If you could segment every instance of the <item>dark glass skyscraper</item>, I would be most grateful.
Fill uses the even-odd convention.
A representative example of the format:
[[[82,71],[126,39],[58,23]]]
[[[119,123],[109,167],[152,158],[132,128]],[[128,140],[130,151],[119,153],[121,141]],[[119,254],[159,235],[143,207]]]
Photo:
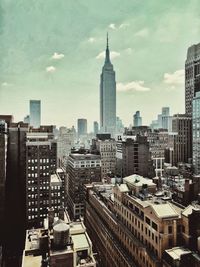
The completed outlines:
[[[111,133],[113,136],[116,130],[116,89],[115,72],[113,68],[113,66],[110,60],[110,54],[108,42],[108,35],[107,38],[107,43],[105,61],[100,78],[100,131],[103,133]]]

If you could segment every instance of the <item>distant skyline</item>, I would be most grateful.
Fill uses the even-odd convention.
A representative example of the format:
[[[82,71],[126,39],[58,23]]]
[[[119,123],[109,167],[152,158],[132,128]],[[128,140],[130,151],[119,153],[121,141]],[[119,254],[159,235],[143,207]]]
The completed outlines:
[[[100,75],[104,60],[104,53],[106,46],[106,33],[109,32],[109,39],[112,62],[116,71],[117,93],[117,114],[127,127],[132,121],[133,114],[139,109],[145,126],[155,119],[163,106],[169,106],[172,114],[184,112],[184,65],[188,47],[200,41],[200,17],[199,0],[158,1],[154,0],[145,1],[133,0],[113,0],[107,1],[87,0],[83,1],[63,0],[56,1],[52,0],[2,0],[0,5],[0,114],[13,114],[16,121],[22,120],[29,112],[29,99],[36,99],[41,100],[41,123],[46,124],[53,124],[70,127],[77,124],[77,118],[87,118],[90,131],[93,127],[93,121],[99,121],[99,89]]]

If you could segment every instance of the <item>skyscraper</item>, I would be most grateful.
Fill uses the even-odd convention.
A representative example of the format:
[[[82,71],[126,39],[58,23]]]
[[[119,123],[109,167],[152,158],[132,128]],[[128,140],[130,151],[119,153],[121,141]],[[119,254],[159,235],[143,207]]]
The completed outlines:
[[[167,129],[170,133],[172,130],[172,116],[170,116],[170,108],[168,107],[162,107],[162,127],[160,128],[165,129]]]
[[[103,133],[109,133],[114,134],[116,129],[116,89],[115,72],[113,68],[113,66],[110,60],[110,54],[108,42],[108,35],[107,37],[107,45],[106,50],[105,61],[100,78],[100,131]]]
[[[193,100],[193,104],[192,121],[192,131],[193,135],[192,144],[193,145],[192,154],[194,170],[195,174],[200,174],[200,156],[199,158],[200,152],[200,127],[199,129],[200,121],[200,92],[198,92],[197,91],[196,96]]]
[[[200,43],[198,44],[192,45],[192,46],[188,48],[187,54],[187,58],[185,64],[185,108],[186,114],[192,115],[192,102],[194,95],[195,97],[196,92],[200,91]]]
[[[39,128],[41,124],[41,101],[39,100],[30,100],[30,125],[34,127],[35,128]]]
[[[78,133],[78,137],[83,136],[81,135],[86,135],[87,133],[87,119],[80,118],[82,119],[78,119],[77,124]]]
[[[186,114],[177,114],[173,116],[172,121],[172,132],[178,134],[174,136],[174,163],[176,164],[180,162],[184,162],[186,163],[190,162],[190,160],[192,156],[192,120],[190,115]]]
[[[6,162],[7,154],[6,156],[7,148],[7,125],[5,121],[4,120],[0,120],[0,225],[3,225],[5,217],[5,193],[6,175]],[[1,246],[3,239],[3,235],[2,237],[3,231],[4,230],[0,229],[0,246]],[[1,260],[0,262],[1,264]]]
[[[93,130],[95,135],[98,134],[99,130],[99,125],[97,121],[94,121],[93,126]]]
[[[43,220],[46,216],[50,205],[50,183],[53,181],[51,175],[55,174],[56,170],[56,154],[57,146],[56,141],[54,138],[53,130],[53,126],[42,126],[41,128],[33,131],[26,134],[26,198],[26,221],[29,226],[38,226],[42,224]],[[61,205],[57,201],[57,206]]]
[[[92,149],[95,153],[96,151],[100,154],[101,158],[101,179],[107,179],[108,174],[110,174],[115,175],[116,169],[116,143],[115,139],[107,136],[107,134],[97,134],[96,139],[93,139],[92,142]]]
[[[170,108],[168,107],[162,107],[162,115],[165,116],[169,116],[170,114]]]
[[[79,216],[83,216],[84,214],[84,204],[85,196],[83,188],[84,188],[84,184],[89,184],[93,182],[100,182],[101,180],[101,162],[100,155],[90,154],[73,153],[69,155],[68,166],[68,205],[70,213],[73,218],[79,218]]]
[[[130,138],[127,138],[123,140],[118,140],[117,145],[117,150],[116,154],[117,162],[117,168],[116,166],[117,175],[123,177],[133,174],[138,174],[147,177],[149,177],[151,171],[152,163],[150,159],[149,143],[146,136],[142,136],[136,135],[138,136],[134,139]]]
[[[136,111],[136,112],[133,117],[133,122],[134,126],[139,127],[137,126],[142,126],[142,117],[140,115],[140,111]]]

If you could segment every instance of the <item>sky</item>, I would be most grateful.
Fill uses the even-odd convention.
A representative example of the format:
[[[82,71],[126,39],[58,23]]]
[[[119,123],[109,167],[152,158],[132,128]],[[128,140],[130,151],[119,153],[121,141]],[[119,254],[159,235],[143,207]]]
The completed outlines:
[[[122,0],[110,0],[104,1],[91,0],[0,0],[0,114],[13,114],[16,122],[22,120],[29,112],[29,99],[40,99],[42,103],[42,123],[70,127],[77,124],[77,118],[87,118],[90,131],[94,120],[99,121],[99,89],[100,75],[104,61],[104,53],[106,45],[106,33],[108,32],[112,63],[116,72],[117,92],[117,114],[123,121],[126,126],[132,123],[132,117],[136,110],[140,110],[143,118],[143,124],[148,124],[160,114],[162,106],[169,106],[172,114],[184,112],[184,66],[188,47],[200,41],[200,15],[199,0]]]

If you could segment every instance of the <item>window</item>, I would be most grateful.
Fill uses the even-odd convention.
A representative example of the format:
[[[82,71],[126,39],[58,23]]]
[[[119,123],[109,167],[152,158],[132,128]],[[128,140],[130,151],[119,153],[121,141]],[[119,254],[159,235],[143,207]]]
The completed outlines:
[[[168,233],[171,234],[172,234],[172,226],[168,226]]]
[[[173,240],[171,239],[169,239],[168,244],[170,248],[173,246]]]
[[[152,221],[152,225],[153,229],[157,231],[157,224],[153,222]]]
[[[146,223],[150,225],[150,219],[147,217],[145,217],[145,219]]]
[[[183,226],[179,225],[177,227],[177,232],[180,233],[181,233],[181,229],[182,227]]]

